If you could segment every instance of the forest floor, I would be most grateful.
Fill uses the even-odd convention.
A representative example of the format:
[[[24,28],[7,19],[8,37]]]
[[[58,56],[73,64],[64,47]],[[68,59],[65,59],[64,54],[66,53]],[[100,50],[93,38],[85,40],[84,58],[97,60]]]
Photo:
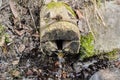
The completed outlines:
[[[0,47],[0,80],[89,80],[90,77],[96,72],[102,69],[113,68],[120,68],[120,61],[119,59],[111,61],[109,61],[104,55],[102,59],[98,56],[94,56],[83,61],[79,59],[78,60],[78,55],[72,56],[70,55],[65,57],[65,61],[62,65],[62,69],[60,69],[59,65],[60,65],[56,55],[54,55],[50,57],[46,56],[40,52],[39,47],[40,43],[38,42],[40,41],[39,36],[39,25],[40,27],[39,20],[39,15],[40,9],[43,5],[42,0],[2,0],[2,2],[0,2],[0,26],[5,28],[4,34],[2,35],[7,35],[8,41],[5,40],[3,44]],[[84,8],[83,6],[79,6],[76,4],[83,4],[82,1],[77,3],[77,2],[72,1],[70,0],[70,2],[68,1],[67,0],[65,1],[69,3],[68,4],[72,5],[73,8],[77,6],[80,8]],[[1,38],[3,36],[1,35],[0,35]]]

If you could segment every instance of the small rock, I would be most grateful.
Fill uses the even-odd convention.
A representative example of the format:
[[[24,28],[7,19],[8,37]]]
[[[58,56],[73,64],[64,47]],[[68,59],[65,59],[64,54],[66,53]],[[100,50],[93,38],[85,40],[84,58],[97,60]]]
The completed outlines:
[[[120,73],[118,69],[112,71],[108,69],[104,69],[106,70],[101,70],[95,73],[89,80],[120,80]]]
[[[20,45],[18,50],[20,51],[18,52],[23,52],[25,48],[25,46],[26,45],[22,44]]]
[[[116,61],[118,62],[115,62],[115,66],[118,68],[120,68],[120,61]]]
[[[11,63],[14,65],[14,66],[18,64],[19,62],[19,60],[16,60]]]

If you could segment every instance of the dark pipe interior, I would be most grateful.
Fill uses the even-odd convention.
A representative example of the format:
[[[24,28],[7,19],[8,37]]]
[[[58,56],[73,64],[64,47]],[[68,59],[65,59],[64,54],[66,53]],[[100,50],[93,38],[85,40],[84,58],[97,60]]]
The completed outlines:
[[[65,40],[57,40],[55,41],[57,46],[58,50],[62,50],[63,45],[63,41]]]

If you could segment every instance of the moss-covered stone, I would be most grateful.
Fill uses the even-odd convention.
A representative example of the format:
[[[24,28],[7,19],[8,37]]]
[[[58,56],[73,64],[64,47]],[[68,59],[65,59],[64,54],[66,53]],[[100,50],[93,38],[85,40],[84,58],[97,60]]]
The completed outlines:
[[[81,44],[81,47],[80,52],[82,60],[84,58],[92,57],[91,56],[95,55],[94,46],[94,38],[92,34],[90,32],[89,34],[82,36],[81,37],[81,42],[80,40]]]
[[[74,15],[72,16],[76,16],[75,12],[72,10],[72,8],[63,2],[55,2],[53,1],[51,2],[45,6],[49,9],[59,8],[65,6],[67,10],[68,10]]]
[[[104,53],[106,57],[110,60],[113,60],[119,58],[118,53],[119,55],[119,50],[118,49],[114,49],[114,50],[107,53]]]
[[[114,49],[113,51],[107,52],[100,52],[95,50],[94,45],[94,38],[92,34],[90,32],[89,34],[82,36],[81,37],[81,42],[80,40],[81,44],[81,50],[80,48],[81,59],[83,59],[91,57],[97,55],[99,55],[100,58],[104,58],[105,57],[109,59],[109,60],[113,60],[118,58],[120,56],[117,55],[119,51],[118,49]]]

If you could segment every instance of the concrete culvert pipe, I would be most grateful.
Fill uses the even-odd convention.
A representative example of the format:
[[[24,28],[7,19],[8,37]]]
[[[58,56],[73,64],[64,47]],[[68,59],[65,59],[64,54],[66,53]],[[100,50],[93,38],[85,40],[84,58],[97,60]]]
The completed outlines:
[[[76,17],[74,12],[69,6],[64,3],[60,2],[52,2],[46,5],[41,9],[40,18],[40,25],[41,23],[40,30],[40,42],[41,48],[44,52],[49,54],[55,51],[61,50],[66,52],[69,53],[73,53],[71,54],[77,53],[79,52],[80,44],[80,33],[76,23]],[[52,7],[50,6],[51,4],[52,6]]]

